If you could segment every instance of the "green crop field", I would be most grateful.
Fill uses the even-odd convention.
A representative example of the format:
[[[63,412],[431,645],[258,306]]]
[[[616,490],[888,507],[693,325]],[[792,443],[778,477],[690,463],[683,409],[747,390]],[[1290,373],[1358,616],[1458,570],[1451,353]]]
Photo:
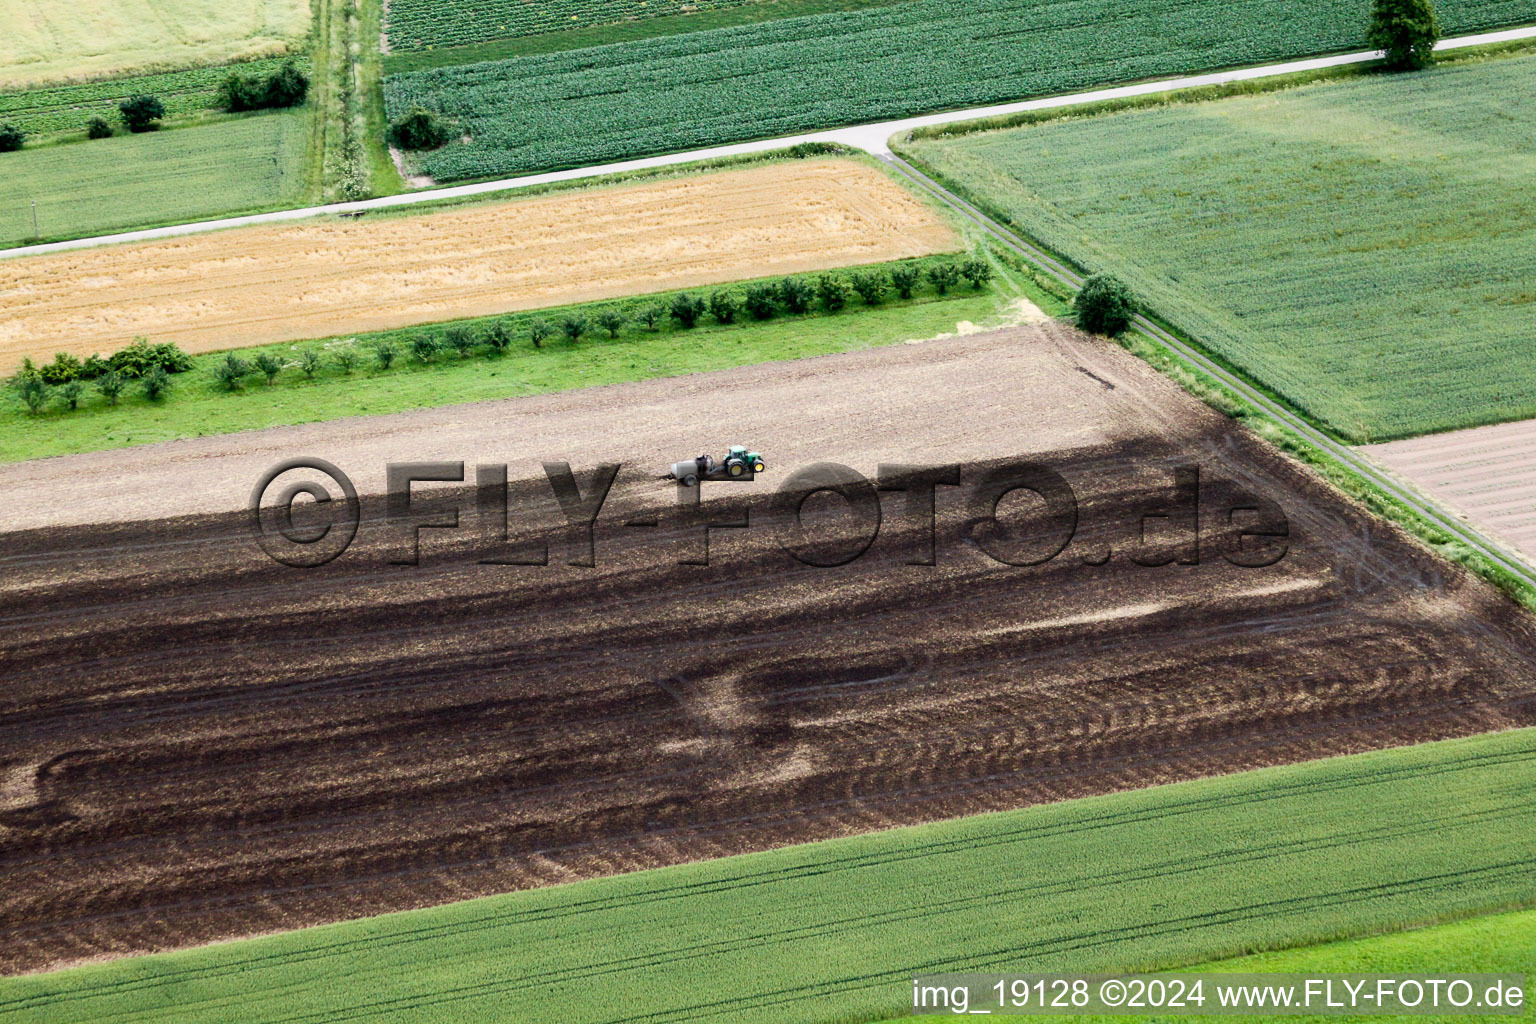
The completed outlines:
[[[1201,965],[1187,970],[1215,973],[1324,973],[1417,975],[1421,977],[1438,977],[1453,973],[1527,974],[1526,1006],[1536,991],[1536,978],[1530,977],[1531,966],[1536,963],[1536,911],[1527,910],[1472,918],[1438,926],[1257,954]],[[1506,1019],[1495,1015],[1452,1015],[1423,1013],[1413,1019],[1424,1024],[1468,1024],[1473,1021],[1491,1022]],[[1096,1024],[1151,1024],[1146,1016],[1106,1015],[1073,1015],[1075,1021]],[[1208,1024],[1232,1018],[1213,1015],[1181,1015],[1178,1020],[1187,1024]],[[951,1016],[899,1017],[904,1024],[934,1024],[955,1018]],[[1291,1015],[1285,1019],[1303,1024],[1337,1021],[1337,1016]]]
[[[387,33],[391,50],[409,50],[547,33],[582,26],[600,25],[745,6],[761,0],[543,0],[537,4],[521,0],[469,0],[455,4],[438,0],[390,0]]]
[[[291,202],[304,193],[308,120],[300,113],[267,113],[182,129],[32,149],[0,155],[0,170],[5,176],[4,196],[0,200],[0,246],[23,245],[33,237],[32,202],[36,201],[37,235],[42,238],[91,234],[161,222],[193,220]]]
[[[28,0],[0,5],[0,88],[13,88],[38,83],[82,80],[138,71],[151,71],[270,56],[290,51],[303,41],[311,26],[308,0],[93,0],[88,4],[69,0]]]
[[[1129,970],[1171,966],[1520,905],[1536,900],[1536,729],[1313,762],[551,887],[175,953],[0,980],[0,1017],[56,1022],[350,1020],[458,1022],[688,1021],[880,1020],[903,1012],[913,973],[955,970]]]
[[[1031,236],[1089,269],[1117,272],[1158,313],[1343,437],[1360,443],[1536,415],[1536,272],[1536,103],[1536,56],[1453,65],[1410,77],[1367,76],[1280,92],[1057,121],[949,139],[916,140],[904,150]]]
[[[1232,0],[1174,3],[1164,0],[914,0],[894,6],[776,21],[392,76],[385,83],[386,104],[392,117],[418,104],[448,114],[469,138],[418,158],[419,170],[439,180],[472,179],[596,163],[1075,89],[1106,83],[1362,46],[1366,0]],[[1440,0],[1441,23],[1451,32],[1530,20],[1529,0]]]
[[[0,123],[11,123],[33,137],[59,133],[83,131],[86,121],[94,115],[102,115],[121,131],[118,104],[125,98],[139,94],[154,94],[165,104],[167,120],[218,108],[218,86],[231,70],[230,66],[214,66],[182,71],[120,78],[0,94]],[[282,64],[283,57],[238,65],[241,72],[268,75]]]

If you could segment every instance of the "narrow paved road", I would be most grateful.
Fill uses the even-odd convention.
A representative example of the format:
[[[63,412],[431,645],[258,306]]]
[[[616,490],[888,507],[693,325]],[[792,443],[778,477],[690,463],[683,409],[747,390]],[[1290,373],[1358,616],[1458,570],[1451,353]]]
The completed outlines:
[[[889,152],[888,140],[898,133],[918,128],[1027,111],[1265,78],[1368,62],[1380,58],[1380,52],[1358,52],[1149,82],[822,131],[466,185],[438,188],[372,199],[204,221],[0,250],[0,259],[119,243],[158,239],[204,231],[309,218],[318,215],[352,213],[482,195],[533,186],[775,150],[806,142],[836,142],[882,156]],[[1536,37],[1536,26],[1446,39],[1436,49],[1447,50]]]

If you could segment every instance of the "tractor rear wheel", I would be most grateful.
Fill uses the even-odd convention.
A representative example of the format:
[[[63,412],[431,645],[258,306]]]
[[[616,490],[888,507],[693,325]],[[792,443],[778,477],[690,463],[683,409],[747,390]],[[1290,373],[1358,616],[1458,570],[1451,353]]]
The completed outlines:
[[[732,477],[739,477],[745,474],[746,470],[745,464],[741,461],[733,460],[727,464],[727,468],[728,474]]]

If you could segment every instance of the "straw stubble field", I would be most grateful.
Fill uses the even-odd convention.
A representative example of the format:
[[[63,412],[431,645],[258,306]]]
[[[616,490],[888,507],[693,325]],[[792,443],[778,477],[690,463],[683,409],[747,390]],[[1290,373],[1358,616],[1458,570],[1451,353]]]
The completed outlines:
[[[935,213],[874,167],[849,159],[770,164],[713,174],[478,206],[422,215],[305,223],[214,232],[149,244],[96,249],[0,263],[0,301],[15,314],[0,325],[0,367],[66,350],[83,355],[120,346],[140,334],[197,352],[367,331],[919,256],[956,249],[960,239]]]

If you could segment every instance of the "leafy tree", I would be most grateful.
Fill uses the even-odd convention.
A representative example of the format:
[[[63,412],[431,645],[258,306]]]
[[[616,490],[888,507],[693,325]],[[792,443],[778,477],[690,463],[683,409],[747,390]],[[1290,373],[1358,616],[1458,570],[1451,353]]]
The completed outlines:
[[[926,275],[934,285],[939,294],[947,294],[948,289],[958,283],[961,278],[960,268],[953,263],[947,262],[934,265],[928,268]]]
[[[79,378],[84,365],[77,357],[65,352],[58,352],[51,363],[44,365],[37,371],[45,383],[52,385],[61,385]]]
[[[783,280],[779,285],[779,297],[786,310],[794,315],[804,315],[809,309],[814,293],[810,286],[802,279],[791,277]]]
[[[37,415],[47,403],[50,393],[49,387],[37,371],[33,369],[18,375],[15,379],[15,386],[18,396],[31,414]]]
[[[436,149],[448,141],[452,133],[451,128],[437,113],[418,106],[390,124],[388,131],[389,142],[403,150],[425,150]]]
[[[876,271],[858,273],[853,276],[851,284],[854,291],[859,295],[866,305],[875,305],[883,301],[888,285],[888,278],[884,274]]]
[[[284,367],[284,362],[269,353],[264,352],[257,355],[252,361],[254,368],[263,375],[268,386],[274,383],[275,379]]]
[[[575,344],[586,333],[589,327],[589,323],[584,317],[577,315],[568,315],[561,320],[560,329],[570,343]]]
[[[332,354],[333,359],[343,374],[350,374],[358,362],[358,352],[354,346],[348,344],[335,349]]]
[[[848,282],[838,275],[824,274],[817,278],[815,284],[815,293],[826,311],[835,312],[845,308],[851,291]]]
[[[264,84],[264,105],[271,108],[286,108],[295,106],[304,102],[309,88],[309,79],[298,67],[294,60],[289,59],[276,71],[267,78]]]
[[[13,152],[21,149],[26,136],[25,132],[10,123],[0,124],[0,152]]]
[[[250,363],[231,352],[226,354],[225,360],[217,365],[214,372],[216,380],[229,391],[233,392],[239,389],[244,378],[251,372],[252,368]]]
[[[1129,288],[1117,277],[1107,274],[1097,274],[1088,279],[1074,301],[1077,324],[1083,330],[1112,337],[1120,334],[1129,326],[1137,311],[1137,304]]]
[[[672,299],[670,314],[684,329],[690,329],[694,327],[706,308],[704,301],[687,293],[682,293]]]
[[[239,112],[261,109],[267,106],[267,82],[257,75],[236,70],[231,72],[221,81],[218,92],[220,106],[231,112]]]
[[[667,314],[667,309],[658,303],[651,303],[640,308],[634,314],[634,319],[643,324],[649,331],[656,331],[660,322]]]
[[[97,140],[112,137],[114,133],[112,126],[106,119],[98,115],[92,117],[87,121],[86,128],[88,139]]]
[[[553,328],[546,320],[536,319],[529,324],[529,333],[533,346],[537,349],[542,348],[544,341],[553,334]]]
[[[130,97],[120,103],[119,110],[124,123],[131,132],[138,133],[156,130],[159,126],[159,122],[165,115],[164,104],[154,95],[141,94]]]
[[[389,370],[398,353],[396,347],[388,341],[380,341],[373,346],[377,365],[380,370]]]
[[[66,405],[68,409],[72,411],[76,410],[83,391],[83,386],[79,380],[71,380],[60,387],[58,391],[59,397]]]
[[[482,336],[483,342],[496,354],[505,353],[511,346],[513,338],[508,322],[504,320],[498,320],[487,327]]]
[[[152,402],[158,401],[170,386],[170,375],[161,367],[157,365],[150,368],[141,379],[141,388],[145,397]]]
[[[608,332],[610,338],[617,338],[620,330],[627,321],[627,317],[617,309],[611,308],[602,311],[594,318],[597,325]]]
[[[1370,45],[1385,52],[1385,65],[1392,70],[1415,70],[1429,66],[1434,61],[1434,48],[1441,35],[1432,0],[1374,0],[1366,39]]]
[[[111,369],[110,361],[99,354],[92,354],[83,363],[79,374],[79,378],[93,380],[98,378]]]
[[[979,290],[993,278],[993,267],[985,260],[973,258],[966,261],[958,268],[962,277],[971,283],[973,287]]]
[[[118,398],[127,385],[127,378],[116,370],[109,370],[96,380],[96,388],[107,400],[110,405],[114,406],[118,404]]]
[[[415,334],[409,341],[410,355],[423,364],[431,363],[438,352],[440,347],[437,339],[428,334]]]
[[[743,305],[748,314],[757,320],[766,320],[771,318],[776,311],[775,298],[775,291],[771,286],[759,284],[749,287],[745,295]]]
[[[151,344],[146,337],[135,337],[132,343],[112,355],[108,361],[108,366],[128,377],[139,378],[152,367],[158,366],[170,373],[184,372],[192,367],[192,358],[173,343]]]
[[[890,274],[891,281],[900,298],[904,300],[911,299],[914,290],[921,279],[921,271],[916,267],[908,265],[894,268]]]
[[[474,348],[478,345],[478,341],[473,330],[466,326],[455,326],[448,330],[446,336],[447,343],[457,354],[461,358],[468,358],[473,352]]]
[[[709,301],[709,311],[719,323],[727,325],[734,323],[741,307],[739,302],[733,294],[723,290],[719,290],[711,294]]]
[[[299,367],[308,379],[312,379],[322,366],[322,359],[319,352],[311,348],[302,350],[298,362]]]

